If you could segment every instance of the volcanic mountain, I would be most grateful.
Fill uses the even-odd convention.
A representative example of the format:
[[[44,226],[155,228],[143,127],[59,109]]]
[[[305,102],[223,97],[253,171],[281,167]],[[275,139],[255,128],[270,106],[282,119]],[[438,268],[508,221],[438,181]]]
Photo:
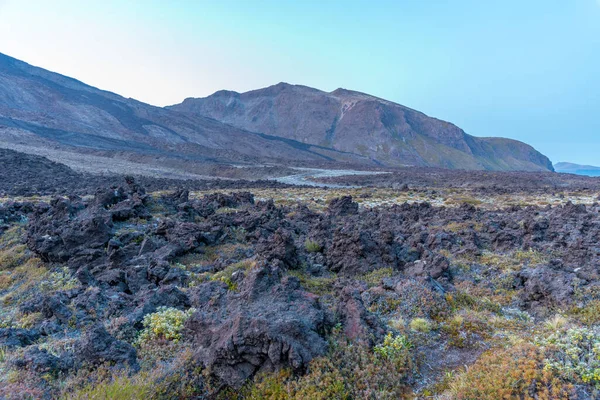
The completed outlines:
[[[270,87],[243,93],[220,91],[206,98],[189,98],[182,103],[168,108],[194,116],[208,117],[242,129],[295,140],[303,143],[333,148],[340,151],[360,154],[386,165],[397,166],[427,166],[457,169],[488,170],[554,170],[550,160],[530,146],[515,140],[499,138],[482,138],[469,135],[453,124],[433,118],[404,106],[366,94],[343,89],[338,89],[330,93],[304,86],[281,83]]]
[[[356,92],[341,89],[328,93],[302,86],[282,84],[242,94],[222,91],[203,99],[188,99],[178,106],[160,108],[98,89],[71,78],[39,68],[0,53],[0,147],[41,155],[78,169],[93,172],[117,172],[192,177],[213,175],[215,165],[258,165],[338,167],[342,165],[379,166],[438,166],[448,168],[501,170],[553,170],[549,160],[529,146],[513,140],[471,137],[455,126],[394,103]]]

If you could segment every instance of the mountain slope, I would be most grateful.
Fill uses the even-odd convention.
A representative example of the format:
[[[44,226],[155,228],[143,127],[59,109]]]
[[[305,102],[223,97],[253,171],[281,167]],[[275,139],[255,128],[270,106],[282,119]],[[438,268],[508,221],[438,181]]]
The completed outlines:
[[[388,165],[411,165],[484,170],[553,170],[551,161],[530,146],[514,140],[498,138],[482,138],[470,136],[453,124],[429,117],[424,114],[401,105],[362,93],[341,89],[329,93],[303,86],[281,83],[270,87],[243,93],[220,91],[206,98],[191,98],[169,108],[189,115],[209,117],[240,128],[295,140],[300,142],[330,147],[345,152],[358,153]]]
[[[189,163],[224,162],[245,162],[249,163],[298,161],[303,162],[329,162],[334,160],[349,161],[355,163],[370,163],[367,158],[264,134],[250,132],[201,116],[186,115],[173,111],[149,105],[92,87],[73,79],[35,67],[0,53],[0,146],[31,152],[58,150],[72,152],[125,158],[143,163],[157,163],[167,158],[170,163],[179,161],[181,168],[188,168]]]

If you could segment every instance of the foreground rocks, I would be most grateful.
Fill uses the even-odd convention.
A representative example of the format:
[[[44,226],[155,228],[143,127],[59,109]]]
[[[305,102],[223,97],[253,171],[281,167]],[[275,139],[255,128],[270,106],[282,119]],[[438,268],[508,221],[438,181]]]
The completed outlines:
[[[135,339],[144,326],[144,318],[162,309],[195,310],[182,326],[182,341],[192,349],[191,363],[202,370],[217,392],[229,387],[240,388],[249,379],[264,372],[289,370],[298,375],[306,372],[311,361],[327,354],[332,330],[339,331],[354,342],[372,346],[380,343],[390,328],[387,322],[398,315],[408,318],[423,316],[441,319],[451,309],[450,299],[466,285],[477,285],[491,291],[499,280],[518,295],[510,305],[535,314],[554,307],[576,307],[590,300],[600,281],[600,207],[568,204],[560,207],[515,207],[488,212],[469,205],[455,208],[434,207],[427,203],[397,205],[363,210],[350,196],[332,200],[324,212],[316,212],[303,205],[278,207],[271,201],[257,202],[251,193],[215,194],[192,200],[187,189],[152,197],[131,178],[125,184],[98,190],[93,198],[56,198],[49,202],[4,204],[0,215],[7,228],[26,223],[26,246],[50,268],[66,266],[60,285],[53,289],[29,293],[17,307],[22,315],[40,315],[28,328],[0,328],[0,345],[24,350],[13,365],[40,375],[47,373],[71,374],[82,366],[95,368],[105,365],[134,372],[141,367]],[[479,261],[485,254],[512,255],[524,253],[523,263],[510,268]],[[43,338],[58,338],[74,342],[67,350],[50,352],[35,345]],[[471,270],[466,272],[457,265],[469,261]],[[480,336],[467,337],[466,341],[482,341]]]

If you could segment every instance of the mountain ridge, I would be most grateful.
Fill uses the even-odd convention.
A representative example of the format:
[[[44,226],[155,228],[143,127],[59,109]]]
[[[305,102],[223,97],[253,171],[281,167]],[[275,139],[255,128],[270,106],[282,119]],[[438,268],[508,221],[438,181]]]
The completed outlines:
[[[329,92],[305,86],[281,82],[275,85],[242,93],[229,90],[222,90],[203,98],[187,98],[182,103],[165,107],[191,115],[207,116],[239,128],[290,138],[305,143],[325,145],[335,149],[357,153],[379,161],[385,165],[398,166],[412,165],[467,169],[515,170],[553,170],[551,162],[530,146],[513,139],[477,137],[469,135],[454,124],[435,118],[401,104],[364,93],[343,88],[339,88]],[[369,138],[360,138],[368,134]]]

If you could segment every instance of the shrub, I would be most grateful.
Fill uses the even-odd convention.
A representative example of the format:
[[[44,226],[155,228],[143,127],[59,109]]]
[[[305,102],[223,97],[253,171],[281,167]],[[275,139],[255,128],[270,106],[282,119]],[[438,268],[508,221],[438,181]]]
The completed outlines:
[[[411,330],[423,333],[427,333],[431,331],[431,325],[429,321],[423,318],[416,318],[411,321],[409,326]]]
[[[239,397],[230,391],[224,398],[264,399],[278,400],[327,399],[393,399],[404,398],[409,392],[407,381],[413,367],[410,342],[403,336],[387,335],[384,342],[372,349],[364,343],[352,343],[346,338],[340,336],[339,332],[334,331],[329,355],[312,360],[306,375],[296,378],[288,371],[282,371],[274,374],[260,375],[243,389]]]
[[[408,339],[403,335],[393,336],[392,332],[388,332],[382,343],[375,346],[374,351],[375,353],[384,358],[395,362],[399,360],[404,362],[409,351],[412,347],[412,345]]]
[[[464,348],[474,346],[480,340],[491,337],[492,324],[499,325],[497,318],[490,317],[489,313],[480,313],[472,311],[463,311],[450,318],[441,325],[441,330],[448,335],[448,341],[449,345],[460,348]]]
[[[51,292],[59,290],[68,290],[73,289],[79,286],[79,282],[77,278],[73,277],[70,271],[67,267],[63,267],[58,270],[47,275],[46,279],[40,282],[40,289],[45,292]]]
[[[587,325],[594,325],[600,323],[600,300],[592,300],[583,307],[579,307],[571,309],[571,314],[578,320]]]
[[[561,376],[571,381],[592,384],[600,388],[600,328],[572,328],[570,329],[556,332],[545,338],[538,339],[538,343],[545,351],[546,358],[545,365],[545,369],[557,373]]]
[[[306,239],[305,244],[305,248],[307,252],[312,253],[316,253],[321,251],[322,250],[322,246],[316,241],[310,240],[311,239]]]
[[[175,308],[159,307],[157,312],[146,315],[143,320],[144,327],[137,340],[138,344],[161,339],[169,341],[178,342],[181,338],[181,334],[185,321],[196,311],[193,307],[186,311],[182,311]]]

